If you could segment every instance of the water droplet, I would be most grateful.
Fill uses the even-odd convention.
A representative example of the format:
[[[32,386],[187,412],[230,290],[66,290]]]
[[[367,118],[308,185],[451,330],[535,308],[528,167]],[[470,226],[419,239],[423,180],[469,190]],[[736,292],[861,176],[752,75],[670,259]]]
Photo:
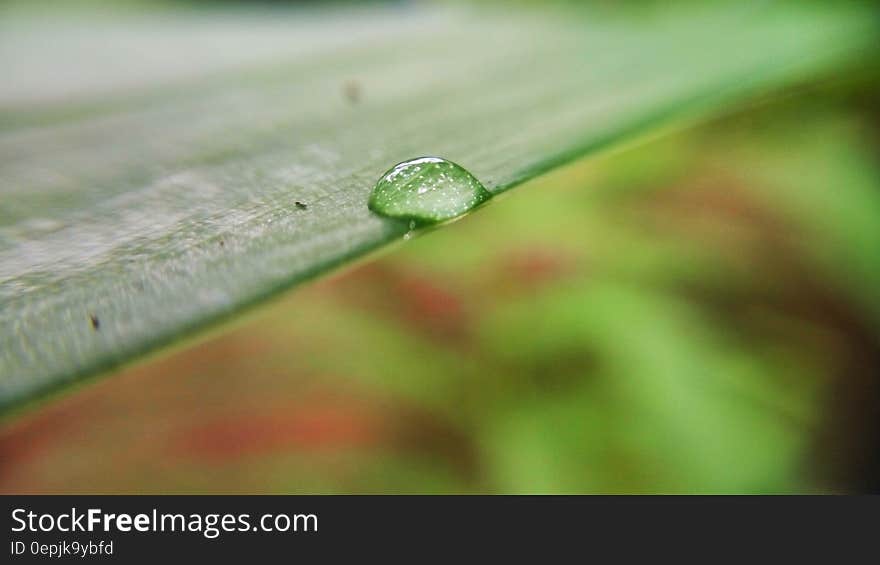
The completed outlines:
[[[492,196],[477,179],[464,168],[448,160],[436,157],[422,157],[397,164],[383,175],[375,185],[368,201],[369,209],[384,216],[409,220],[411,226],[437,223],[459,217],[488,200]]]

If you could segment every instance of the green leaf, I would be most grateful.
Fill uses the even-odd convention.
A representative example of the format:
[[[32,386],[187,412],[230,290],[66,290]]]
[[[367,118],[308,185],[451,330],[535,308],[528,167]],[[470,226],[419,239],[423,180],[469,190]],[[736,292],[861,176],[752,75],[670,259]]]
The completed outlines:
[[[401,239],[407,225],[371,214],[366,204],[373,184],[392,164],[421,155],[438,155],[462,164],[495,194],[569,161],[651,133],[684,117],[702,115],[738,99],[807,78],[858,57],[875,36],[868,17],[857,8],[810,6],[757,6],[685,8],[639,19],[612,13],[500,11],[415,7],[324,9],[297,11],[138,14],[58,19],[10,14],[0,20],[0,315],[0,413],[126,362],[319,274]]]

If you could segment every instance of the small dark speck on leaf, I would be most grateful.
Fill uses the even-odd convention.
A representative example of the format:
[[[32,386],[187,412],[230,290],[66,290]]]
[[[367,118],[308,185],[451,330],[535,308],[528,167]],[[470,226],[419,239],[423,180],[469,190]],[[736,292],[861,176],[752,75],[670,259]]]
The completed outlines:
[[[225,240],[221,239],[220,241],[219,239],[219,245],[222,247],[226,246],[225,245]]]
[[[361,84],[355,80],[347,80],[343,85],[343,93],[348,102],[355,104],[359,102],[361,98]]]
[[[93,329],[97,331],[100,327],[100,321],[97,316],[93,314],[89,314],[89,318]]]
[[[302,209],[303,210],[307,209],[307,205],[304,203],[300,201],[295,201],[295,205],[298,209]]]

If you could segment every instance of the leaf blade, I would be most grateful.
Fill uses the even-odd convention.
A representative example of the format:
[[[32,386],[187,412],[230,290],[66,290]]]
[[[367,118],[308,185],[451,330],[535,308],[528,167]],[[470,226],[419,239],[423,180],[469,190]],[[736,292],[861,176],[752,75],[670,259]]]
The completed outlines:
[[[407,228],[371,215],[365,206],[372,183],[392,164],[420,154],[438,154],[465,165],[493,192],[502,192],[562,163],[648,132],[678,117],[711,110],[732,100],[810,76],[859,52],[872,36],[855,13],[723,9],[650,22],[608,21],[529,14],[509,16],[428,9],[399,12],[364,11],[368,24],[344,14],[285,12],[249,22],[258,32],[242,32],[239,24],[222,19],[186,20],[169,33],[156,36],[154,19],[126,22],[126,45],[105,72],[81,80],[47,73],[61,64],[37,48],[60,24],[27,28],[0,46],[0,62],[18,81],[0,91],[0,319],[0,412],[151,351],[312,277],[399,239]],[[96,58],[109,38],[120,37],[116,21],[106,27],[60,34],[78,57]],[[167,44],[197,53],[169,67]],[[159,51],[143,65],[126,65],[126,57]],[[353,104],[339,92],[354,83],[362,99]],[[244,54],[217,45],[238,45],[264,38]]]

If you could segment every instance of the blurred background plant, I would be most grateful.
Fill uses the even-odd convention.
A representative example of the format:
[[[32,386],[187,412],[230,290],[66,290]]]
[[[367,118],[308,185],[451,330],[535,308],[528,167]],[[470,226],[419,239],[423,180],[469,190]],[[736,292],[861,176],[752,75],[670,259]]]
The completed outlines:
[[[402,244],[380,257],[300,289],[208,339],[131,368],[0,427],[0,492],[315,492],[690,493],[839,492],[880,490],[880,341],[880,176],[878,172],[878,73],[862,66],[751,104],[707,125],[573,164],[522,187],[454,225]]]

